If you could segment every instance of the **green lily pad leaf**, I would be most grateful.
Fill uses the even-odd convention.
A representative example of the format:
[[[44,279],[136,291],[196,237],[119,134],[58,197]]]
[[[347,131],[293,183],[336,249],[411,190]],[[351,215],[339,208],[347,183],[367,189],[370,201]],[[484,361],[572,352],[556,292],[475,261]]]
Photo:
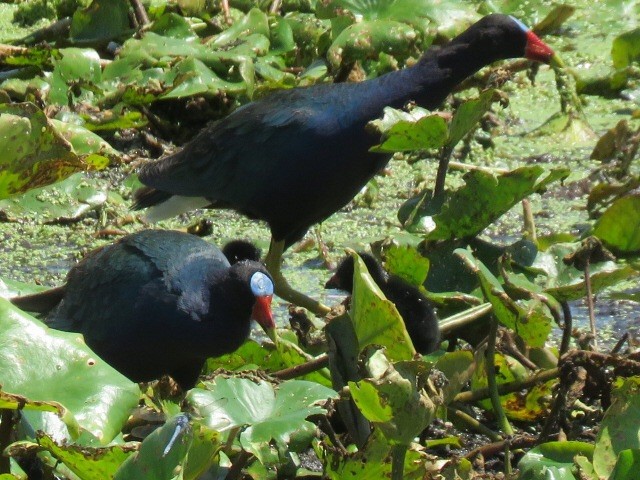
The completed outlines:
[[[180,478],[189,479],[195,479],[210,466],[217,461],[217,455],[213,454],[220,448],[220,435],[197,422],[191,420],[184,414],[180,414],[169,420],[166,424],[149,435],[142,443],[138,452],[128,458],[122,465],[113,478],[117,480],[135,480],[139,479],[170,480],[176,478],[176,471],[181,471]],[[189,468],[189,461],[195,461],[191,456],[191,448],[196,448],[197,465],[193,464]],[[209,459],[202,458],[204,452],[211,454]],[[208,446],[203,443],[208,442]]]
[[[394,360],[407,360],[412,358],[416,353],[403,321],[394,304],[387,299],[369,274],[366,267],[360,258],[354,252],[354,277],[350,316],[353,322],[361,351],[367,346],[372,344],[384,346],[388,357]]]
[[[640,28],[636,28],[636,29],[623,33],[615,38],[612,44],[611,54],[613,65],[616,69],[622,69],[629,66],[634,62],[640,61]]]
[[[92,49],[66,48],[59,51],[61,58],[54,59],[54,69],[50,80],[51,88],[48,99],[51,103],[59,105],[68,105],[71,93],[71,89],[78,86],[82,92],[82,87],[89,87],[95,89],[95,85],[101,80],[101,72],[100,59],[98,53]]]
[[[582,115],[574,113],[557,112],[548,119],[540,126],[528,134],[529,137],[552,136],[554,141],[562,145],[570,145],[575,148],[580,147],[586,147],[591,148],[597,136],[587,121]]]
[[[80,125],[64,122],[54,119],[50,119],[52,124],[72,146],[75,153],[90,167],[100,170],[108,167],[111,161],[115,161],[119,159],[119,152],[113,148],[110,144],[94,133]]]
[[[235,83],[224,81],[219,77],[201,61],[194,58],[188,58],[178,63],[173,69],[171,73],[176,75],[173,84],[173,88],[159,98],[166,99],[181,98],[204,94],[212,96],[216,96],[222,91],[230,93],[238,93],[247,89],[245,83]]]
[[[203,423],[216,430],[224,431],[237,427],[245,427],[240,436],[242,446],[263,461],[272,457],[270,444],[273,440],[279,447],[285,447],[295,439],[307,447],[316,427],[305,419],[311,415],[326,413],[325,409],[317,405],[331,398],[337,398],[337,393],[333,390],[313,382],[293,380],[282,383],[276,390],[269,384],[263,381],[254,382],[244,378],[226,378],[218,376],[213,382],[205,382],[207,390],[196,388],[189,391],[186,400],[198,416],[203,418]]]
[[[168,12],[155,19],[150,29],[150,31],[163,36],[188,40],[196,40],[198,37],[191,26],[191,25],[184,17],[172,12]]]
[[[257,8],[253,8],[247,13],[243,19],[234,23],[231,27],[224,31],[214,38],[210,45],[214,47],[220,47],[244,38],[251,34],[260,34],[269,39],[270,33],[267,15]]]
[[[342,454],[336,449],[322,445],[317,445],[315,451],[323,463],[323,472],[332,480],[354,480],[391,478],[392,462],[390,454],[391,447],[380,431],[375,429],[368,439],[363,448],[354,453]],[[412,447],[407,450],[404,464],[403,479],[408,480],[420,480],[424,478],[428,478],[427,469],[436,471],[435,465],[431,465],[428,456],[423,452]]]
[[[523,480],[537,480],[541,478],[553,478],[559,480],[577,480],[572,472],[575,468],[574,463],[574,458],[578,455],[592,458],[594,449],[593,445],[584,442],[572,441],[560,441],[544,443],[528,451],[518,463],[518,468],[520,471],[520,478]]]
[[[443,389],[444,403],[446,405],[450,403],[456,395],[462,391],[471,378],[473,373],[477,367],[472,351],[455,351],[446,353],[436,361],[435,368],[443,372],[446,377],[448,382]]]
[[[640,449],[640,439],[638,435],[638,426],[640,422],[640,377],[630,377],[628,378],[620,378],[615,381],[611,404],[605,413],[600,425],[593,455],[593,463],[596,473],[603,478],[609,478],[614,469],[617,462],[619,453],[626,449]]]
[[[21,410],[30,410],[47,412],[51,412],[56,414],[60,417],[67,415],[66,409],[60,404],[56,402],[38,401],[33,401],[26,397],[5,392],[0,389],[0,409]]]
[[[416,31],[407,24],[389,20],[371,20],[351,25],[344,29],[333,42],[327,53],[327,59],[334,68],[363,59],[377,57],[379,52],[383,52],[389,55],[404,57],[408,56],[415,43],[417,36]]]
[[[91,131],[106,131],[121,130],[133,128],[140,128],[148,125],[148,120],[138,111],[124,111],[104,110],[97,114],[84,114],[82,117],[84,121],[83,127]]]
[[[324,18],[330,18],[335,16],[337,12],[345,9],[367,20],[385,19],[400,21],[412,25],[420,31],[423,35],[432,34],[429,30],[437,27],[439,33],[450,37],[460,32],[479,18],[474,6],[455,1],[447,1],[433,2],[429,0],[333,0],[328,2],[319,2],[316,8],[317,16]]]
[[[544,285],[544,292],[550,294],[559,301],[568,301],[577,300],[584,297],[586,293],[586,288],[584,280],[584,273],[570,265],[566,265],[563,261],[564,257],[579,248],[579,244],[558,243],[553,245],[545,252],[540,252],[532,266],[533,268],[546,273],[546,281]],[[609,261],[590,265],[591,282],[592,292],[597,293],[608,287],[613,286],[623,281],[640,275],[639,271],[628,265],[618,265],[613,262]]]
[[[449,194],[442,208],[441,212],[433,217],[437,227],[426,237],[431,240],[443,240],[455,238],[462,238],[479,234],[485,228],[523,199],[533,193],[544,191],[549,184],[567,177],[570,173],[569,169],[559,168],[548,171],[539,166],[526,166],[499,175],[495,175],[479,170],[467,173],[464,177],[465,186]]]
[[[72,150],[71,146],[53,126],[42,111],[29,102],[19,104],[0,104],[0,136],[3,140],[0,144],[0,198],[4,198],[64,179],[73,173],[84,169],[84,165]]]
[[[270,33],[270,42],[271,44],[270,55],[281,55],[292,52],[296,49],[296,43],[294,39],[293,30],[291,25],[288,21],[281,17],[276,17],[270,20],[275,23],[271,24]]]
[[[449,127],[449,137],[447,141],[448,148],[453,148],[461,139],[475,128],[482,116],[490,110],[491,106],[498,98],[495,90],[485,90],[478,98],[465,101],[456,111]]]
[[[74,473],[84,480],[100,480],[108,478],[112,478],[123,462],[138,449],[134,446],[115,445],[107,447],[90,447],[74,445],[59,445],[47,434],[39,432],[37,436],[37,441],[39,445],[50,453],[58,461],[62,462]]]
[[[607,246],[617,253],[628,254],[640,252],[640,194],[631,194],[616,200],[603,214],[598,220],[595,225],[592,234],[601,239]]]
[[[618,458],[615,466],[609,479],[612,480],[623,480],[633,478],[640,467],[640,449],[626,449],[628,450],[623,450],[618,454]]]
[[[540,301],[534,300],[525,302],[521,301],[515,301],[508,296],[498,280],[487,268],[483,263],[473,257],[470,251],[462,249],[458,249],[453,252],[461,258],[469,269],[478,277],[483,294],[492,305],[494,313],[500,323],[513,330],[529,345],[533,347],[543,347],[552,328],[551,319],[546,308]]]
[[[130,9],[129,4],[126,0],[93,0],[88,8],[76,10],[72,18],[70,33],[71,40],[76,44],[93,45],[101,45],[105,44],[109,41],[128,34],[131,30],[129,23],[129,13]]]
[[[557,380],[550,381],[537,385],[524,392],[516,392],[500,396],[500,402],[506,414],[510,419],[525,422],[532,422],[543,419],[547,416],[550,406],[550,402]],[[523,365],[513,358],[498,354],[495,358],[495,368],[497,381],[499,385],[527,379],[527,372]],[[485,359],[481,359],[480,364],[475,371],[471,381],[471,390],[473,391],[488,387],[488,381],[486,375]],[[477,402],[485,409],[492,410],[491,400],[487,399]]]
[[[575,13],[575,7],[565,4],[554,6],[554,8],[546,16],[546,17],[536,24],[534,30],[537,35],[540,36],[555,32]]]
[[[419,253],[416,248],[409,245],[401,246],[393,245],[385,250],[385,269],[389,272],[402,278],[414,285],[421,286],[426,280],[429,271],[430,261]]]
[[[301,350],[298,346],[280,336],[277,348],[270,344],[262,346],[253,340],[246,341],[240,348],[233,352],[222,356],[208,359],[205,368],[205,373],[211,373],[220,368],[228,370],[248,370],[257,367],[268,372],[273,372],[305,363],[312,358]],[[331,387],[331,379],[327,369],[309,373],[299,378]]]
[[[371,151],[378,152],[400,152],[411,151],[421,149],[436,149],[441,147],[446,143],[448,135],[448,130],[446,122],[440,115],[430,115],[421,118],[414,122],[404,120],[400,120],[384,132],[381,144],[371,148]]]
[[[427,369],[425,364],[421,362],[400,362],[393,365],[387,360],[381,350],[377,350],[368,358],[369,368],[373,378],[367,378],[357,382],[349,382],[350,393],[357,406],[364,416],[382,431],[384,435],[391,444],[409,445],[431,422],[435,413],[436,406],[427,395],[423,388],[427,378]]]
[[[15,196],[9,199],[0,200],[0,210],[8,219],[13,220],[28,218],[43,223],[59,221],[71,221],[78,220],[89,212],[98,208],[106,202],[107,198],[106,186],[96,179],[87,179],[84,174],[79,173],[53,185],[33,189],[21,196]]]
[[[55,331],[44,326],[32,317],[16,308],[6,300],[0,298],[0,369],[3,373],[2,382],[5,391],[24,396],[32,400],[53,401],[62,404],[75,419],[80,426],[90,432],[102,443],[108,443],[120,432],[128,417],[130,411],[138,402],[139,390],[136,384],[127,379],[95,355],[84,343],[80,334]]]

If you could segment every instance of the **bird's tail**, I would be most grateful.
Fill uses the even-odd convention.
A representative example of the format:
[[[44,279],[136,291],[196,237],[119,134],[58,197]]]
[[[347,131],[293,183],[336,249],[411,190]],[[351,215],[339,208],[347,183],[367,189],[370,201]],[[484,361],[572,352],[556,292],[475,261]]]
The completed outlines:
[[[172,197],[172,194],[146,186],[137,189],[134,193],[134,202],[132,206],[132,210],[139,210],[151,207],[162,203],[168,200]]]
[[[46,314],[59,304],[63,297],[65,290],[64,286],[57,287],[41,292],[33,294],[9,298],[11,303],[22,310],[34,313]]]

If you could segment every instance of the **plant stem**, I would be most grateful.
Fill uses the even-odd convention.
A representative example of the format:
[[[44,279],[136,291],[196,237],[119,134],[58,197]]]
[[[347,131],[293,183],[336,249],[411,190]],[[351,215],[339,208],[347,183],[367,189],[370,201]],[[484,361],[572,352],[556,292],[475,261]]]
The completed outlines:
[[[486,371],[491,401],[494,413],[501,430],[508,436],[512,436],[514,432],[503,410],[500,402],[500,398],[497,387],[497,382],[495,372],[495,361],[496,345],[498,325],[498,321],[494,314],[492,316],[490,326],[490,331],[488,337],[488,343],[486,355]],[[509,475],[511,471],[510,450],[507,441],[505,444],[505,474]]]
[[[522,381],[516,381],[499,385],[497,389],[499,395],[503,395],[519,391],[536,385],[543,382],[559,377],[559,368],[554,368],[548,370],[542,371],[533,375]],[[483,388],[477,390],[461,392],[454,397],[454,402],[466,403],[473,402],[490,397],[490,392],[489,388]]]
[[[394,445],[392,449],[392,480],[403,480],[404,475],[403,473],[407,447],[406,445]]]
[[[593,295],[590,278],[590,263],[588,258],[585,264],[584,270],[585,280],[585,284],[587,299],[587,303],[590,323],[590,327],[592,338],[592,345],[594,351],[598,351],[596,333],[596,325],[594,308]]]
[[[454,407],[448,405],[447,410],[448,412],[459,420],[463,422],[471,428],[488,437],[495,442],[502,441],[503,439],[498,433],[493,431],[473,417],[465,412]]]
[[[329,359],[328,354],[323,354],[305,363],[277,371],[270,374],[273,377],[283,380],[294,378],[308,374],[326,367],[328,366]]]
[[[569,349],[571,337],[572,329],[572,316],[570,307],[567,301],[562,301],[561,304],[564,319],[563,332],[560,348],[559,355],[560,357],[566,353]]]

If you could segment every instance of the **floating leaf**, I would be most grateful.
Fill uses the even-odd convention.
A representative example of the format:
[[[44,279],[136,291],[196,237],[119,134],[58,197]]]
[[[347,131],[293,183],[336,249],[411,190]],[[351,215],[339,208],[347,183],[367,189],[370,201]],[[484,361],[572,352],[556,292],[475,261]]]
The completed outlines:
[[[479,170],[470,172],[464,175],[465,186],[449,194],[441,212],[433,217],[437,227],[426,237],[431,240],[442,240],[476,235],[520,201],[533,193],[543,191],[549,184],[567,177],[570,173],[569,169],[561,168],[545,171],[541,166],[526,166],[498,175],[492,175],[484,171]]]
[[[621,69],[627,67],[633,63],[640,61],[640,28],[636,28],[636,29],[623,33],[615,38],[612,43],[611,54],[613,65],[616,69]]]
[[[402,246],[393,245],[385,250],[385,268],[388,272],[401,277],[410,283],[419,286],[423,285],[426,280],[429,271],[430,261],[419,253],[416,248],[408,245]]]
[[[53,126],[42,111],[29,102],[18,104],[0,104],[0,193],[0,198],[4,198],[66,178],[73,173],[84,169],[84,165],[73,151],[70,144]]]
[[[614,251],[619,253],[626,254],[636,253],[640,252],[640,194],[631,194],[616,200],[603,214],[598,220],[595,225],[592,234],[599,238],[610,248]]]
[[[461,104],[454,114],[449,127],[449,136],[447,142],[448,148],[453,148],[461,139],[475,128],[482,116],[490,110],[492,103],[496,101],[497,97],[495,90],[486,90],[476,99],[468,100]]]
[[[493,312],[500,323],[515,331],[527,344],[533,347],[543,347],[551,330],[551,320],[547,309],[540,301],[532,300],[527,302],[515,301],[508,296],[499,282],[483,263],[473,257],[468,250],[459,249],[454,252],[462,259],[470,270],[476,274],[480,282],[481,288],[485,298],[493,305]]]
[[[537,480],[541,478],[553,478],[559,480],[576,480],[576,477],[572,473],[575,467],[574,462],[574,457],[578,455],[592,457],[594,448],[593,445],[584,442],[570,441],[547,442],[528,451],[518,463],[518,468],[520,471],[520,478],[523,480]]]
[[[282,383],[275,392],[273,387],[264,381],[254,382],[247,379],[218,377],[212,382],[206,382],[207,390],[196,388],[189,391],[187,401],[198,415],[202,417],[204,423],[215,430],[224,431],[237,427],[244,427],[240,437],[242,446],[263,461],[271,456],[270,443],[274,441],[283,448],[290,443],[293,437],[300,436],[306,439],[306,446],[315,427],[305,419],[311,415],[326,413],[319,403],[338,396],[335,391],[313,382],[294,380]]]
[[[396,56],[407,56],[417,39],[417,35],[414,29],[405,24],[389,20],[373,20],[354,24],[344,29],[334,41],[327,53],[327,60],[336,68],[343,64],[347,64],[367,58],[376,58],[380,52]]]
[[[241,347],[232,353],[213,358],[207,360],[205,372],[212,372],[219,368],[230,370],[243,370],[257,366],[265,371],[272,372],[302,364],[310,360],[310,356],[306,354],[296,345],[281,337],[276,350],[270,345],[262,346],[251,340],[246,341]],[[331,386],[331,379],[326,370],[316,371],[298,378],[316,382],[326,386]]]
[[[400,120],[383,133],[383,138],[380,145],[373,147],[370,151],[379,152],[398,152],[411,151],[421,149],[436,149],[442,147],[447,140],[448,130],[445,120],[440,115],[431,115],[419,119],[414,122],[404,120]]]
[[[132,446],[115,445],[107,447],[90,447],[74,445],[59,445],[47,434],[40,432],[37,437],[37,441],[40,446],[45,449],[58,461],[62,462],[74,473],[84,480],[101,480],[113,477],[118,469],[127,458],[132,455],[136,448]]]
[[[403,321],[394,304],[385,298],[384,294],[370,276],[362,260],[354,254],[354,285],[351,303],[351,316],[361,350],[370,344],[380,345],[386,347],[386,353],[389,358],[395,360],[409,360],[416,353]]]
[[[185,414],[181,414],[169,420],[166,424],[149,435],[142,443],[138,452],[128,458],[122,465],[113,478],[117,480],[170,480],[176,478],[176,471],[180,471],[180,477],[186,480],[196,479],[218,460],[216,453],[220,445],[220,435],[198,422],[190,421]],[[193,448],[198,459],[194,465],[191,453]],[[205,451],[208,456],[202,458]]]
[[[634,377],[617,379],[612,394],[612,401],[600,424],[593,454],[593,466],[598,475],[603,478],[609,478],[616,465],[619,453],[626,449],[640,449],[640,439],[638,435],[638,426],[640,422],[640,378]]]
[[[95,210],[106,202],[107,198],[106,185],[98,180],[86,178],[84,174],[78,173],[62,181],[45,187],[35,188],[20,196],[15,196],[9,199],[0,200],[0,210],[8,219],[15,220],[29,218],[43,223],[59,221],[61,222],[78,220],[91,211]]]
[[[351,396],[364,416],[383,432],[384,436],[392,444],[409,445],[431,422],[435,413],[436,406],[427,395],[423,388],[426,381],[427,366],[421,362],[400,362],[393,365],[385,358],[383,352],[379,350],[372,354],[368,360],[369,368],[372,378],[366,378],[358,382],[349,382]],[[371,362],[377,362],[381,365],[375,365],[372,372]]]
[[[70,36],[72,40],[77,44],[87,44],[98,45],[105,44],[110,40],[118,38],[126,33],[130,32],[129,17],[130,6],[126,0],[93,0],[87,9],[78,9],[73,16],[71,25]]]
[[[0,298],[0,369],[3,373],[2,382],[5,391],[25,396],[32,400],[54,401],[63,404],[81,427],[89,431],[103,443],[111,441],[120,431],[129,415],[129,411],[138,403],[138,387],[96,356],[83,342],[81,335],[49,329],[5,300]]]
[[[391,466],[390,446],[379,430],[374,430],[363,447],[356,452],[345,455],[340,454],[335,448],[328,448],[322,445],[315,448],[324,465],[324,473],[332,480],[353,480],[391,478],[392,464]],[[429,458],[424,452],[411,448],[407,452],[404,464],[404,480],[421,480],[427,478],[427,470],[429,466]],[[431,465],[430,470],[437,471],[436,465]]]

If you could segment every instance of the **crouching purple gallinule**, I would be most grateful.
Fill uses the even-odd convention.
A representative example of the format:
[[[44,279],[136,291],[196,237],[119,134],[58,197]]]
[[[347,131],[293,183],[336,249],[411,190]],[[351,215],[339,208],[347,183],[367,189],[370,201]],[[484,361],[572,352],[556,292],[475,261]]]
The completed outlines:
[[[433,307],[427,298],[420,292],[418,288],[398,276],[388,274],[373,256],[367,253],[358,252],[366,266],[369,273],[387,299],[394,303],[405,324],[408,333],[416,350],[420,353],[427,354],[437,350],[440,341],[439,325]],[[348,254],[338,265],[334,274],[325,284],[325,288],[334,288],[353,293],[354,258]]]
[[[275,292],[282,298],[322,315],[330,311],[327,307],[290,287],[281,273],[281,258],[284,250],[303,237],[311,225],[322,221],[347,204],[375,174],[387,164],[391,156],[368,151],[380,138],[364,128],[368,122],[381,116],[385,106],[400,108],[410,101],[431,109],[438,107],[457,84],[483,67],[497,60],[520,57],[548,63],[554,52],[521,23],[510,16],[494,14],[483,18],[445,45],[427,50],[414,66],[359,83],[324,84],[275,92],[265,98],[245,105],[223,119],[208,126],[178,152],[140,167],[139,178],[146,185],[135,193],[135,209],[149,208],[147,218],[153,222],[197,207],[231,208],[251,218],[267,221],[273,237],[265,263],[275,282]]]
[[[193,386],[206,359],[235,351],[249,336],[251,319],[255,319],[271,339],[275,340],[275,327],[271,310],[273,282],[266,268],[258,262],[246,260],[231,264],[217,247],[193,235],[173,231],[147,230],[123,238],[112,244],[93,251],[69,271],[64,286],[40,293],[11,299],[14,304],[25,310],[46,313],[45,322],[55,329],[82,333],[88,346],[105,361],[134,381],[148,381],[169,373],[185,390]]]

